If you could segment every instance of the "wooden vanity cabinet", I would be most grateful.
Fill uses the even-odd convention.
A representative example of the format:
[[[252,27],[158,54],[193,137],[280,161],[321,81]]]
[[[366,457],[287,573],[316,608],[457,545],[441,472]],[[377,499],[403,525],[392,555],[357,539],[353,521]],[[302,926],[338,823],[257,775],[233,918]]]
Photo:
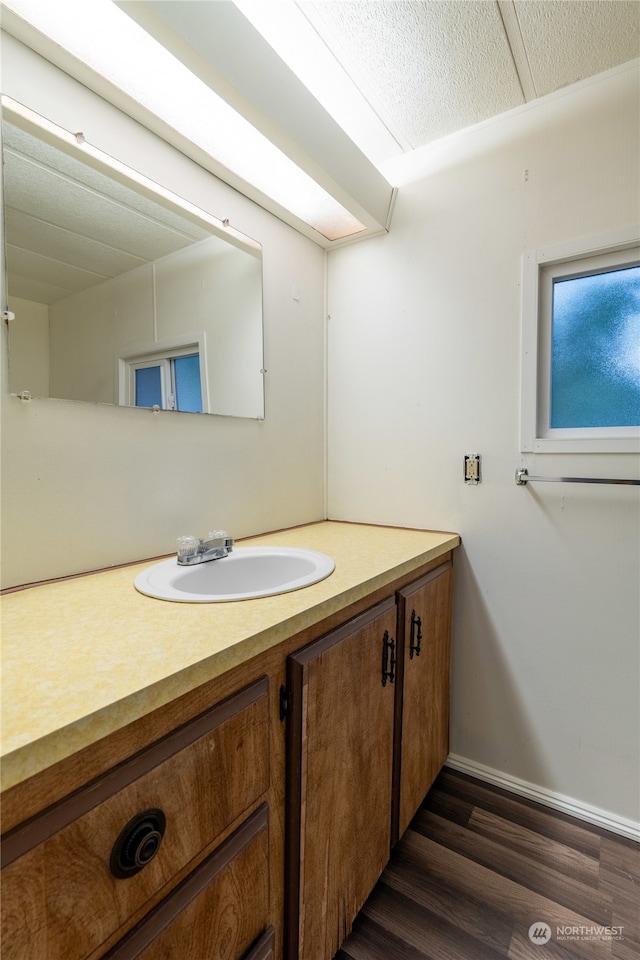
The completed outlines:
[[[362,614],[289,656],[285,704],[287,711],[287,804],[286,823],[285,960],[331,960],[352,928],[352,924],[387,863],[393,843],[404,832],[444,762],[448,751],[450,622],[452,566],[450,556],[427,567],[427,572]]]
[[[450,552],[352,602],[259,655],[85,749],[90,776],[77,755],[12,789],[10,825],[2,844],[2,959],[12,960],[332,960],[389,859],[391,846],[405,829],[446,757],[448,743],[449,637],[452,569]],[[125,833],[124,849],[146,863],[141,869],[120,877],[122,847],[114,855],[114,842]],[[128,834],[140,813],[146,826],[140,842]],[[46,786],[56,792],[48,801]]]
[[[2,846],[2,960],[84,960],[102,957],[124,933],[152,911],[156,928],[171,922],[162,951],[150,946],[137,953],[124,946],[113,953],[113,957],[150,957],[240,960],[256,937],[266,929],[269,913],[268,830],[266,804],[245,849],[238,849],[227,839],[232,830],[248,836],[241,824],[265,799],[270,783],[270,741],[269,680],[262,677],[5,835]],[[172,944],[197,935],[195,922],[210,914],[213,902],[227,911],[218,918],[227,946],[223,952],[220,932],[214,933],[206,948],[182,951]],[[196,890],[179,919],[174,910],[182,882]],[[242,890],[250,915],[244,918],[229,889]],[[228,952],[236,937],[239,949]],[[215,852],[222,843],[223,857]]]
[[[451,603],[453,577],[452,562],[448,561],[398,592],[398,641],[395,736],[394,745],[392,845],[402,836],[444,763],[448,753],[449,735],[450,647]]]

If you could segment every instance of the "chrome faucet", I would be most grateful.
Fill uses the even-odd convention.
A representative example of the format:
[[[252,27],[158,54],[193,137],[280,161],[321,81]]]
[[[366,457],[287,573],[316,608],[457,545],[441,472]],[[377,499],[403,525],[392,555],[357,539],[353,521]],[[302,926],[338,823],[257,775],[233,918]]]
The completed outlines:
[[[177,562],[181,565],[192,565],[226,557],[233,549],[234,542],[227,532],[222,530],[215,530],[209,532],[206,540],[192,536],[182,536],[178,538]]]

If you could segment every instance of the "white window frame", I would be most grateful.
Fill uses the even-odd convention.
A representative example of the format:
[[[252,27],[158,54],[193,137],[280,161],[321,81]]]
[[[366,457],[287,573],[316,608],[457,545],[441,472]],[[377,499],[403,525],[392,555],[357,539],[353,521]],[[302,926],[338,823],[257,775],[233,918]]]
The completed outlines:
[[[117,358],[118,401],[120,405],[135,406],[135,370],[147,366],[161,365],[161,384],[163,409],[175,409],[175,401],[171,402],[171,394],[167,392],[171,385],[170,362],[174,358],[195,354],[199,355],[200,376],[202,396],[202,413],[211,413],[209,394],[206,349],[206,334],[202,332],[197,334],[193,334],[156,342],[132,345],[125,347]]]
[[[635,227],[622,229],[601,235],[526,252],[523,257],[522,298],[521,383],[521,414],[520,447],[522,452],[546,453],[640,453],[640,427],[604,427],[559,429],[549,428],[552,297],[553,280],[557,277],[570,278],[636,265],[640,262],[640,229]]]

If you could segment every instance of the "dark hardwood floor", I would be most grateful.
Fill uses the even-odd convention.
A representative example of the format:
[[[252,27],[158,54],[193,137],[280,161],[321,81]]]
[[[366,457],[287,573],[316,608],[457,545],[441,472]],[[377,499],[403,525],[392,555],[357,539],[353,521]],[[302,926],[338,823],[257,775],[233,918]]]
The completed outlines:
[[[353,931],[333,960],[577,960],[638,960],[640,956],[640,845],[634,842],[445,768],[431,789],[407,832],[396,845],[390,862],[356,920]]]

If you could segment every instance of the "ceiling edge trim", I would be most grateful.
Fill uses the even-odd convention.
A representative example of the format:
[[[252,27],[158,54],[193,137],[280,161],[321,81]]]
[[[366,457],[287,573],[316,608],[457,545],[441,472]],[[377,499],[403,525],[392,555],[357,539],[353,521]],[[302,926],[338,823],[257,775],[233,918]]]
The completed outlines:
[[[518,118],[549,104],[606,82],[627,73],[635,73],[640,81],[640,57],[593,76],[566,86],[527,103],[521,104],[510,110],[487,119],[424,145],[411,153],[394,159],[385,164],[386,172],[400,188],[430,173],[435,169],[441,169],[450,163],[451,159],[444,159],[446,154],[450,157],[455,150],[463,148],[465,141],[469,141],[484,132],[488,140],[494,130],[496,142],[499,138],[499,129],[502,124],[509,123]]]

